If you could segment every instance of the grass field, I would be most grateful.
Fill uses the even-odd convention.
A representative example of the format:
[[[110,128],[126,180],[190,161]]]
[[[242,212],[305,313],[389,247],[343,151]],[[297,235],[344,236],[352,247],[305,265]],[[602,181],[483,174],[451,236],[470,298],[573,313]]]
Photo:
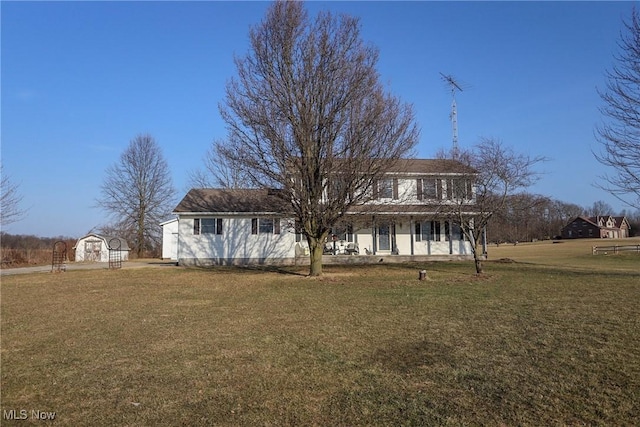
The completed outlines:
[[[592,256],[589,240],[491,247],[484,277],[475,277],[473,263],[448,263],[335,267],[327,265],[323,278],[305,277],[306,270],[210,269],[159,268],[87,271],[2,277],[1,288],[1,392],[2,426],[41,423],[32,411],[55,412],[54,425],[186,425],[536,425],[637,425],[640,414],[640,254]],[[26,414],[27,421],[11,421],[12,414]],[[417,281],[420,269],[428,270],[427,281]]]

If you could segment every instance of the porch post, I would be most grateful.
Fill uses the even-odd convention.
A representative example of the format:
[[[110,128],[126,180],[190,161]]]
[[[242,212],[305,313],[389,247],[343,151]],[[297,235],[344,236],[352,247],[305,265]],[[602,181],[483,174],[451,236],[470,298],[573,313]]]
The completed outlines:
[[[412,215],[409,219],[410,237],[410,253],[413,257],[414,253],[414,230],[415,232],[414,225],[414,221]]]
[[[373,239],[372,248],[372,253],[375,255],[377,252],[377,229],[376,225],[375,216],[373,216],[372,219],[372,241]]]

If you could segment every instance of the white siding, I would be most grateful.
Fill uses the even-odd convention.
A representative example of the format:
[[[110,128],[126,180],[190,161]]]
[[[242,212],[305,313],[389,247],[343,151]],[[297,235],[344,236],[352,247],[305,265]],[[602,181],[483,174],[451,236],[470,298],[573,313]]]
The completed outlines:
[[[193,231],[194,223],[194,217],[186,218],[182,217],[179,222],[178,258],[181,262],[189,264],[224,264],[236,262],[241,263],[262,263],[266,260],[291,259],[295,258],[295,234],[288,224],[294,222],[280,219],[280,234],[251,234],[252,226],[250,217],[232,217],[222,218],[223,229],[222,234],[205,234],[195,235]],[[203,218],[203,215],[196,218]]]

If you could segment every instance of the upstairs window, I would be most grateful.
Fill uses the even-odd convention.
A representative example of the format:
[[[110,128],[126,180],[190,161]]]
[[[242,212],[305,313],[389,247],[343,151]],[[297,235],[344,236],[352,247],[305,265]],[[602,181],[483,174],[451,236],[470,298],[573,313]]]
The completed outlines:
[[[379,181],[379,198],[385,198],[389,199],[393,198],[393,181],[390,179],[386,179]]]
[[[222,234],[223,227],[222,222],[222,218],[195,218],[194,221],[193,235],[210,234],[215,234],[219,235]]]
[[[374,188],[375,192],[374,198],[379,199],[398,199],[398,181],[396,177],[392,179],[383,179],[378,181],[376,187]]]
[[[446,179],[447,191],[447,198],[450,200],[470,200],[472,197],[472,184],[470,180],[462,178],[463,179],[458,178],[458,179]]]
[[[433,178],[418,178],[417,181],[417,200],[440,200],[442,197],[442,180]]]

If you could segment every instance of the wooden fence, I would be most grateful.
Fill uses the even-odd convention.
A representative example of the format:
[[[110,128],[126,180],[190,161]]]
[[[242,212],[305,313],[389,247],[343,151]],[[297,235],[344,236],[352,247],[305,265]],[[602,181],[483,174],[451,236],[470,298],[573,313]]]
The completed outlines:
[[[592,255],[603,254],[607,254],[611,253],[616,254],[623,252],[633,252],[640,253],[640,245],[614,245],[610,246],[592,246]]]

